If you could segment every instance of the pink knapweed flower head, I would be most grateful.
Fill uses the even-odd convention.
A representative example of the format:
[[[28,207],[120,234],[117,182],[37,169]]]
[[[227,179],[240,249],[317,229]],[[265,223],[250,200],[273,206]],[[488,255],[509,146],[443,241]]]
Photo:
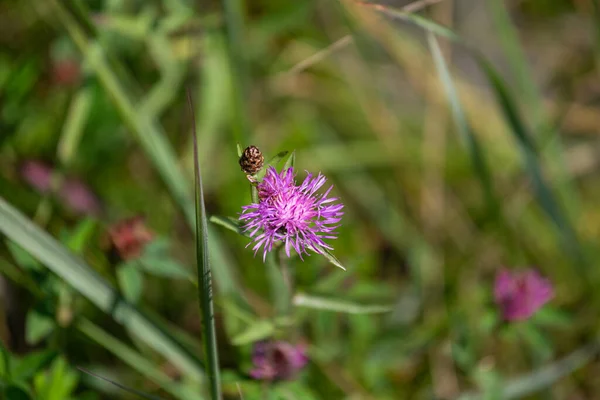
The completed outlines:
[[[315,193],[326,183],[326,178],[319,173],[316,177],[309,173],[300,186],[296,184],[294,170],[290,168],[279,173],[271,165],[267,170],[265,177],[257,186],[259,202],[244,206],[239,218],[244,224],[243,229],[253,240],[255,254],[262,248],[264,261],[268,252],[272,251],[275,244],[280,243],[284,244],[286,254],[289,258],[292,247],[302,257],[302,253],[309,254],[308,249],[322,255],[324,249],[332,250],[331,246],[327,245],[323,240],[338,238],[335,230],[339,225],[342,215],[343,204],[337,202],[337,198],[329,196],[332,186],[321,194]]]
[[[283,341],[263,341],[255,344],[253,350],[252,360],[254,368],[250,372],[251,377],[258,380],[288,380],[294,378],[297,374],[308,362],[305,345],[303,344],[294,345]]]
[[[494,293],[495,300],[499,307],[505,320],[510,321],[520,321],[528,319],[545,304],[553,298],[554,292],[551,282],[547,279],[541,276],[536,270],[530,269],[522,271],[511,271],[504,269],[497,274],[495,282]]]

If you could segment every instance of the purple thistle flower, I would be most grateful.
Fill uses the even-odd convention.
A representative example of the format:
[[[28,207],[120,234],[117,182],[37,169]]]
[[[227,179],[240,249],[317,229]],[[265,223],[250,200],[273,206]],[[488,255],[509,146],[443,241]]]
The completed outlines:
[[[506,269],[502,269],[497,275],[495,281],[494,294],[495,300],[502,312],[504,319],[510,321],[521,321],[529,318],[546,303],[554,297],[554,291],[551,282],[547,279],[541,276],[536,270],[530,269],[518,272],[512,272]]]
[[[259,202],[244,206],[239,219],[245,223],[243,228],[253,240],[255,254],[263,247],[263,262],[267,253],[273,250],[273,245],[280,242],[285,244],[285,252],[289,258],[292,247],[302,257],[302,253],[309,254],[308,249],[323,255],[323,249],[332,250],[332,246],[325,244],[324,239],[336,239],[338,235],[335,231],[341,219],[343,204],[339,203],[335,204],[337,198],[327,197],[334,186],[329,187],[323,194],[315,194],[324,184],[327,178],[320,174],[316,177],[309,173],[301,185],[296,186],[293,168],[277,173],[276,169],[270,166],[267,170],[265,177],[258,185]]]
[[[255,344],[253,350],[252,360],[254,367],[250,372],[251,377],[258,380],[286,380],[294,378],[297,374],[308,362],[305,345],[301,344],[295,345],[281,341],[262,341]]]

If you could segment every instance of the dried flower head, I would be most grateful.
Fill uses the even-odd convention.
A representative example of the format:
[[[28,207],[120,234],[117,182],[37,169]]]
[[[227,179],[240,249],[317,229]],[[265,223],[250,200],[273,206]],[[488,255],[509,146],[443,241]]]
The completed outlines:
[[[519,321],[528,319],[554,296],[554,292],[551,282],[540,275],[537,271],[530,269],[524,271],[512,272],[506,269],[502,269],[498,274],[495,281],[494,296],[496,302],[500,308],[504,319],[510,321]]]
[[[129,260],[137,258],[141,255],[146,244],[153,240],[154,234],[148,229],[142,216],[138,216],[123,220],[114,225],[110,228],[108,233],[114,248],[123,260]]]
[[[253,146],[248,146],[244,151],[239,161],[242,171],[248,175],[254,175],[260,171],[264,164],[264,157],[261,152],[257,147]]]
[[[303,344],[293,345],[289,343],[281,341],[263,341],[255,344],[254,346],[252,359],[254,367],[250,372],[251,377],[258,380],[288,380],[294,378],[297,374],[308,362],[305,346]]]
[[[302,258],[302,253],[308,254],[308,249],[323,255],[323,249],[333,250],[323,240],[338,238],[335,230],[339,225],[342,215],[343,204],[335,202],[339,199],[332,197],[328,197],[333,185],[322,194],[315,193],[326,183],[326,178],[320,174],[316,177],[309,173],[301,185],[296,186],[294,170],[290,168],[279,173],[273,167],[269,167],[263,180],[257,185],[259,202],[244,206],[239,220],[245,223],[243,228],[253,240],[255,254],[263,247],[263,261],[276,243],[281,243],[285,245],[285,252],[289,258],[292,247]]]

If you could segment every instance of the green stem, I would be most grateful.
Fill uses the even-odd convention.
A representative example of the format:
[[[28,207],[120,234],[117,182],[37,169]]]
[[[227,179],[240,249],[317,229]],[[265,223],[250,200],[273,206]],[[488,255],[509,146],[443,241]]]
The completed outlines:
[[[286,280],[281,269],[281,258],[279,252],[280,249],[275,249],[267,255],[266,265],[268,280],[270,285],[272,301],[273,301],[277,316],[284,316],[288,315],[291,309],[291,303],[290,292],[291,294],[290,282]]]
[[[214,318],[213,291],[211,266],[209,257],[208,228],[200,166],[198,156],[197,134],[195,128],[196,124],[192,99],[188,90],[188,101],[193,124],[194,163],[195,179],[196,250],[198,282],[198,291],[202,324],[203,340],[207,369],[210,385],[211,399],[216,400],[222,399],[216,329]]]
[[[248,88],[248,82],[246,68],[246,60],[243,39],[244,23],[243,0],[224,0],[225,21],[227,30],[228,45],[233,101],[233,128],[235,141],[239,143],[248,144],[250,137],[248,117],[246,107]]]

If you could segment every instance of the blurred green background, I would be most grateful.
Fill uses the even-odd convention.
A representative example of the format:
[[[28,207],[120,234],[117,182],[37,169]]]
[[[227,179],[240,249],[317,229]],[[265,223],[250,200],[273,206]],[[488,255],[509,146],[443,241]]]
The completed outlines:
[[[128,399],[137,396],[95,376],[165,399],[209,399],[202,355],[195,270],[192,121],[185,90],[193,95],[207,214],[236,217],[250,201],[249,185],[238,164],[237,146],[258,145],[268,160],[283,150],[295,151],[297,171],[324,172],[346,207],[334,253],[348,271],[340,270],[318,255],[288,261],[294,278],[293,311],[282,314],[280,275],[245,247],[249,240],[214,223],[208,228],[222,381],[226,399],[430,399],[485,398],[600,399],[598,345],[600,202],[599,166],[600,156],[600,9],[597,0],[470,0],[388,1],[379,4],[354,1],[200,0],[6,0],[0,3],[0,334],[0,390],[6,399]],[[535,266],[555,284],[556,297],[529,321],[503,323],[492,297],[495,273],[504,266],[511,268]],[[294,381],[266,383],[250,380],[252,342],[269,337],[308,343],[310,363]],[[138,261],[121,262],[110,252],[109,227],[140,214],[155,237]],[[109,295],[113,286],[127,302],[119,302]]]

